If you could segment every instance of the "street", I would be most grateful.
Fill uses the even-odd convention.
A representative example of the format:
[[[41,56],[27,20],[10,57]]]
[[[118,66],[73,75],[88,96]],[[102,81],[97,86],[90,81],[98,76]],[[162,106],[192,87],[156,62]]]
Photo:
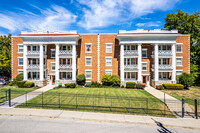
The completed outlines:
[[[136,133],[143,132],[155,133],[158,132],[184,132],[186,133],[191,132],[195,133],[196,132],[200,132],[200,130],[189,129],[170,127],[165,127],[161,125],[155,126],[152,125],[132,124],[110,123],[104,122],[89,121],[77,120],[73,120],[50,118],[38,117],[34,117],[28,116],[30,117],[18,116],[0,116],[0,132],[3,133],[11,132],[20,133],[27,133],[27,132],[31,133],[46,132],[50,133],[59,132],[81,133],[100,133],[104,132],[113,133],[127,133],[138,132]]]

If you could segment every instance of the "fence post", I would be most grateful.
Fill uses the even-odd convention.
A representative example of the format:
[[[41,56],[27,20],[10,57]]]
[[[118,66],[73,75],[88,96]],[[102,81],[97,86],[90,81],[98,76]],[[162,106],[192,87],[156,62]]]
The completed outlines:
[[[196,98],[195,100],[195,116],[197,120],[198,118],[198,102]]]
[[[164,117],[166,114],[166,104],[165,93],[164,94]]]
[[[93,95],[93,113],[94,111],[94,93]]]
[[[76,94],[76,111],[77,109],[77,92]]]
[[[6,98],[6,102],[7,100],[7,89],[5,92]]]
[[[11,91],[9,87],[8,92],[9,103],[9,107],[11,107]]]
[[[25,91],[25,101],[27,107],[27,91]]]
[[[110,96],[111,100],[111,113],[112,111],[112,96]]]
[[[58,92],[58,97],[59,109],[60,107],[60,92]]]
[[[130,112],[130,95],[129,97],[129,114]]]
[[[43,107],[43,91],[42,93],[42,109]]]
[[[148,113],[148,98],[146,98],[146,102],[147,110],[147,115]]]
[[[182,98],[182,118],[184,118],[184,98]]]

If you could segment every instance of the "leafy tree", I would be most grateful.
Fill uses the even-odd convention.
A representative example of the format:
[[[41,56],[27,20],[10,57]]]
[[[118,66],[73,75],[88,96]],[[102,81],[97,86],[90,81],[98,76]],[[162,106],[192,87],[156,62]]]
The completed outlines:
[[[184,74],[180,75],[179,79],[179,83],[185,86],[183,87],[186,89],[188,89],[188,87],[192,86],[194,83],[194,76],[192,74],[182,73]]]
[[[165,19],[166,23],[165,22],[165,27],[167,30],[171,30],[175,29],[178,30],[179,33],[184,34],[188,34],[190,35],[190,39],[191,57],[191,72],[195,78],[196,77],[197,77],[200,71],[200,66],[199,68],[200,60],[200,23],[200,12],[198,11],[194,12],[193,14],[185,13],[184,11],[178,10],[177,9],[177,13],[169,13]],[[200,79],[200,75],[198,78]]]
[[[84,85],[85,83],[85,75],[84,74],[80,74],[76,76],[78,86],[79,85]]]

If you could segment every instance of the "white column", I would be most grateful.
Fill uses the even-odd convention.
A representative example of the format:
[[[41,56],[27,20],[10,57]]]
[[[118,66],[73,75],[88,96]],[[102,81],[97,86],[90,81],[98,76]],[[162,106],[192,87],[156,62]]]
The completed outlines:
[[[76,44],[73,44],[72,49],[72,80],[75,81],[76,81],[76,69],[77,71],[76,66]]]
[[[176,53],[175,44],[173,44],[171,45],[172,51],[172,79],[171,79],[173,83],[176,83]]]
[[[124,82],[124,44],[121,44],[120,47],[120,74],[121,82]]]
[[[59,44],[56,44],[56,54],[55,52],[56,56],[55,61],[56,59],[55,63],[56,61],[55,72],[55,80],[59,80],[59,46],[60,48]]]
[[[40,80],[43,81],[44,79],[44,57],[43,48],[43,44],[40,44]]]
[[[137,79],[140,84],[142,81],[142,50],[141,45],[143,44],[138,44],[138,79]]]
[[[23,56],[23,73],[24,79],[26,82],[27,78],[27,45],[25,44],[23,44],[24,51]]]
[[[159,80],[158,77],[159,74],[158,69],[159,62],[158,55],[158,44],[154,44],[154,81],[158,81]]]

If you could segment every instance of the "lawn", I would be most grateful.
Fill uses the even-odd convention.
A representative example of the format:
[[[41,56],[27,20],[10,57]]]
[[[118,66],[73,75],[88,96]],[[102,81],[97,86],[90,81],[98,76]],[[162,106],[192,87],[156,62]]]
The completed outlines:
[[[161,90],[164,92],[178,99],[178,100],[182,100],[183,97],[185,101],[185,102],[189,104],[190,106],[191,104],[191,107],[194,111],[194,99],[197,99],[198,101],[198,112],[200,112],[200,87],[190,87],[190,89],[188,90]]]
[[[11,91],[11,99],[15,98],[26,93],[27,92],[29,92],[34,90],[37,88],[19,88],[15,86],[9,86],[5,85],[7,86],[1,86],[0,89],[0,103],[4,102],[8,100],[8,90],[10,87]]]
[[[166,112],[166,116],[172,116],[172,115],[164,104],[159,100],[144,90],[129,89],[111,88],[77,88],[73,89],[67,88],[57,88],[59,89],[54,89],[50,90],[42,95],[40,95],[17,107],[41,108],[56,109],[74,110],[87,111],[108,112],[119,113],[140,114],[145,115],[164,116]]]

